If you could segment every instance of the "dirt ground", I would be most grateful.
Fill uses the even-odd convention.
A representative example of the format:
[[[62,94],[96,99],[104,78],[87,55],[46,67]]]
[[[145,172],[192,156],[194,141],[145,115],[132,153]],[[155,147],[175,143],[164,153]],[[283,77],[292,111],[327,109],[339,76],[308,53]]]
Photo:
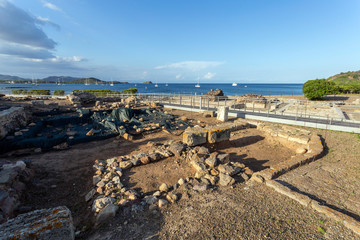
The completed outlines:
[[[325,145],[325,156],[314,162],[296,169],[280,177],[280,179],[289,183],[295,186],[300,190],[313,195],[323,200],[328,204],[347,211],[352,216],[360,220],[360,144],[360,135],[348,133],[322,130],[314,130],[324,139]]]
[[[95,159],[103,159],[145,151],[149,141],[162,142],[172,139],[181,141],[181,136],[176,136],[163,132],[159,132],[143,136],[131,142],[114,138],[106,140],[76,145],[67,150],[5,158],[12,161],[31,159],[36,174],[33,183],[27,186],[27,191],[22,200],[25,205],[35,209],[47,208],[64,205],[71,209],[76,229],[85,231],[77,237],[81,239],[360,239],[339,223],[333,221],[262,185],[247,185],[243,183],[237,183],[234,188],[228,187],[215,188],[201,193],[190,190],[189,197],[184,197],[177,203],[162,209],[139,209],[128,207],[120,209],[119,214],[107,224],[95,229],[91,227],[92,212],[89,204],[85,202],[84,197],[92,187],[93,166]],[[326,143],[326,155],[315,162],[301,167],[284,175],[280,179],[292,184],[300,189],[324,200],[329,204],[346,210],[355,217],[359,217],[360,177],[360,158],[359,137],[355,134],[309,129],[321,135]],[[254,171],[258,171],[277,163],[288,159],[295,153],[280,145],[274,145],[267,141],[261,132],[255,129],[245,129],[233,133],[230,142],[217,145],[216,150],[222,153],[229,153],[231,160],[243,163]],[[183,163],[174,157],[144,166],[133,168],[124,175],[122,181],[130,187],[147,193],[155,191],[162,182],[173,184],[180,178],[193,175],[193,170],[184,162]],[[171,113],[180,116],[187,116],[196,125],[217,124],[216,118],[205,118],[198,113],[175,110],[166,110]]]
[[[249,186],[243,183],[237,183],[234,188],[227,187],[201,193],[190,191],[191,198],[187,199],[183,198],[178,202],[160,210],[135,211],[130,208],[123,208],[117,216],[106,225],[86,237],[91,240],[100,239],[194,239],[310,239],[360,239],[355,234],[340,224],[328,219],[314,211],[262,185]]]

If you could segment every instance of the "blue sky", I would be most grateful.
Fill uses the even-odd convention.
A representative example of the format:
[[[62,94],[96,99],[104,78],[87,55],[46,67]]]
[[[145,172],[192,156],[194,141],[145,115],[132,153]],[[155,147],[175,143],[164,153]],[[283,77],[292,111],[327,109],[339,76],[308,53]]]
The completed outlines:
[[[239,0],[235,1],[205,0],[165,0],[105,0],[0,0],[0,74],[4,74],[40,78],[52,75],[66,75],[78,77],[95,77],[105,80],[112,80],[139,82],[150,80],[160,82],[204,82],[275,83],[302,83],[310,79],[328,77],[334,74],[351,70],[359,70],[360,52],[360,0],[275,0]]]

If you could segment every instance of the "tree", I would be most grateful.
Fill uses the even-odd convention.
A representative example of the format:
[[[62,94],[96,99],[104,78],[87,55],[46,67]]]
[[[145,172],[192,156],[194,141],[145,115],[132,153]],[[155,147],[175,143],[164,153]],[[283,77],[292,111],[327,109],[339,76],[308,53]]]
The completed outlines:
[[[338,88],[335,84],[334,82],[328,81],[325,79],[317,79],[315,80],[310,80],[306,82],[303,86],[303,92],[306,98],[310,100],[320,100],[323,96],[338,93]]]

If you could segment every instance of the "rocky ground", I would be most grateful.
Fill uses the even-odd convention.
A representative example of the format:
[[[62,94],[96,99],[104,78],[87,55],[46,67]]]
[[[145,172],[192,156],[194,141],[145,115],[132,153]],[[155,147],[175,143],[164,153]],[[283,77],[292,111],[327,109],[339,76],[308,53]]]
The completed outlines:
[[[304,207],[296,202],[275,192],[263,185],[250,186],[243,183],[236,184],[234,188],[229,187],[217,189],[212,191],[200,192],[191,191],[189,199],[184,199],[161,210],[145,210],[140,212],[129,208],[122,209],[120,213],[106,225],[91,234],[83,239],[360,239],[354,233],[335,222],[328,219],[322,215]]]
[[[91,205],[85,202],[84,197],[92,187],[93,165],[96,159],[105,159],[146,150],[149,141],[156,142],[164,142],[171,139],[180,140],[182,136],[176,136],[163,132],[157,132],[129,141],[114,138],[106,140],[76,145],[67,150],[46,152],[23,156],[3,157],[14,162],[26,159],[31,160],[35,174],[34,182],[27,185],[27,194],[23,195],[22,203],[32,209],[48,208],[65,205],[71,210],[79,239],[360,239],[359,237],[339,223],[333,221],[309,208],[307,208],[261,184],[236,183],[233,187],[215,187],[205,191],[183,190],[181,200],[160,209],[138,205],[121,208],[115,218],[97,228],[93,227]],[[323,137],[326,147],[325,155],[321,159],[285,174],[280,179],[289,183],[339,208],[347,210],[356,219],[360,214],[359,196],[360,168],[359,135],[321,130],[314,130]],[[230,161],[238,161],[257,171],[287,159],[293,154],[292,150],[268,142],[261,132],[255,129],[245,129],[232,134],[230,143],[219,144],[216,149],[221,153],[230,153]],[[124,174],[125,184],[134,189],[140,189],[145,192],[155,191],[163,181],[173,185],[182,175],[193,174],[193,170],[172,156],[165,160],[134,168]],[[168,111],[174,114],[194,119],[194,123],[202,125],[217,123],[215,118],[206,118],[197,112]]]

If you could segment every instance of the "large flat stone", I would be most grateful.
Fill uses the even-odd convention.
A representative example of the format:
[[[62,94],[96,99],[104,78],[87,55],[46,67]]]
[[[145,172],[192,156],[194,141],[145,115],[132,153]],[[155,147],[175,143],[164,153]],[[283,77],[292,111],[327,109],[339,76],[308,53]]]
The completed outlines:
[[[26,240],[30,239],[49,240],[47,239],[56,240],[71,240],[75,238],[74,233],[74,228],[70,210],[65,207],[57,207],[55,208],[38,210],[23,214],[19,215],[15,218],[10,220],[4,224],[0,225],[0,238],[9,240],[11,239]]]
[[[187,144],[189,146],[195,146],[205,144],[207,141],[207,137],[208,131],[207,133],[206,129],[200,128],[190,128],[192,129],[187,129],[183,134],[183,143]]]

